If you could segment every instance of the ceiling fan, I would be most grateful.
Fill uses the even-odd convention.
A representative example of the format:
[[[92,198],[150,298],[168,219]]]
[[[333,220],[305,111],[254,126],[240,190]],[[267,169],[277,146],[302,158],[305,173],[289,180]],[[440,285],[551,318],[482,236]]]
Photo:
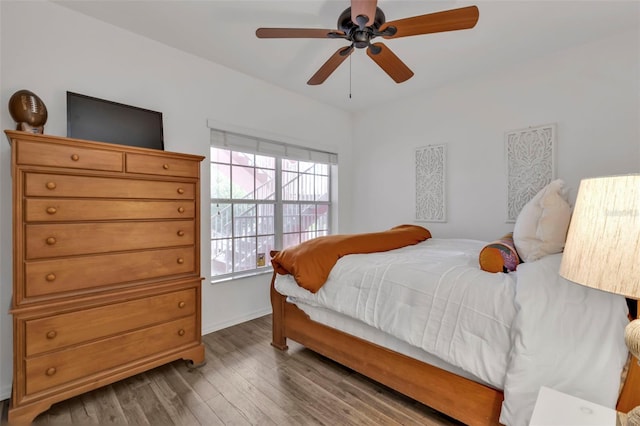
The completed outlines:
[[[260,28],[255,31],[258,38],[317,38],[344,39],[352,43],[348,46],[339,48],[306,83],[312,85],[321,85],[356,48],[367,48],[367,54],[375,62],[398,84],[411,78],[414,74],[390,49],[380,42],[373,43],[370,41],[377,37],[388,39],[473,28],[478,21],[479,13],[477,6],[473,6],[422,15],[386,22],[384,13],[377,6],[377,0],[351,0],[351,6],[343,11],[338,19],[337,30],[305,28]]]

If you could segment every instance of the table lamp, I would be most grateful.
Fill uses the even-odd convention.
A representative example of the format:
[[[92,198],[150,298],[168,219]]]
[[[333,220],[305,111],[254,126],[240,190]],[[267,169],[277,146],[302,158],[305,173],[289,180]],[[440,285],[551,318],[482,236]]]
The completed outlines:
[[[621,295],[634,300],[640,299],[640,174],[583,179],[580,184],[573,214],[568,232],[559,274],[566,279],[586,286]],[[629,350],[636,358],[640,358],[640,319],[633,319],[625,329],[625,341]],[[636,407],[628,413],[628,424],[640,426],[640,407]]]

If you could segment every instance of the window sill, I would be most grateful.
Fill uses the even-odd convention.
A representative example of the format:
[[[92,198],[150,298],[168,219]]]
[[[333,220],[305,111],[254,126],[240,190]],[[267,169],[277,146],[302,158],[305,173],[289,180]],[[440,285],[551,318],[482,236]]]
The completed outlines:
[[[210,280],[210,284],[215,284],[237,280],[256,276],[263,275],[269,275],[273,274],[273,268],[268,268],[266,269],[257,271],[255,270],[244,273],[238,273],[231,275],[227,275],[214,278]]]

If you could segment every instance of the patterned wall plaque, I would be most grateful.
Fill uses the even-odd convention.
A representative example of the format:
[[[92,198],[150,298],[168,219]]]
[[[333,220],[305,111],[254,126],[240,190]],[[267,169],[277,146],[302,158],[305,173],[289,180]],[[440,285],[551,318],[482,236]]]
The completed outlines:
[[[507,222],[515,222],[523,206],[545,186],[555,178],[555,159],[556,127],[555,123],[541,126],[510,131],[505,134],[505,145],[507,164]]]
[[[446,195],[445,191],[446,175],[446,145],[431,145],[424,147],[418,148],[415,155],[416,179],[416,221],[446,222]]]

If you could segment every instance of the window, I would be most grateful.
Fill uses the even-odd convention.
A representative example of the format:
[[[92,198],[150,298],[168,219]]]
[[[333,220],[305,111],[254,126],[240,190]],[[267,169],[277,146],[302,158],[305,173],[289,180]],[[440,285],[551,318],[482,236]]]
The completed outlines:
[[[256,273],[270,268],[269,254],[271,250],[282,249],[316,237],[329,234],[331,222],[331,171],[336,158],[335,154],[325,153],[273,142],[212,130],[211,163],[211,271],[214,280]]]

